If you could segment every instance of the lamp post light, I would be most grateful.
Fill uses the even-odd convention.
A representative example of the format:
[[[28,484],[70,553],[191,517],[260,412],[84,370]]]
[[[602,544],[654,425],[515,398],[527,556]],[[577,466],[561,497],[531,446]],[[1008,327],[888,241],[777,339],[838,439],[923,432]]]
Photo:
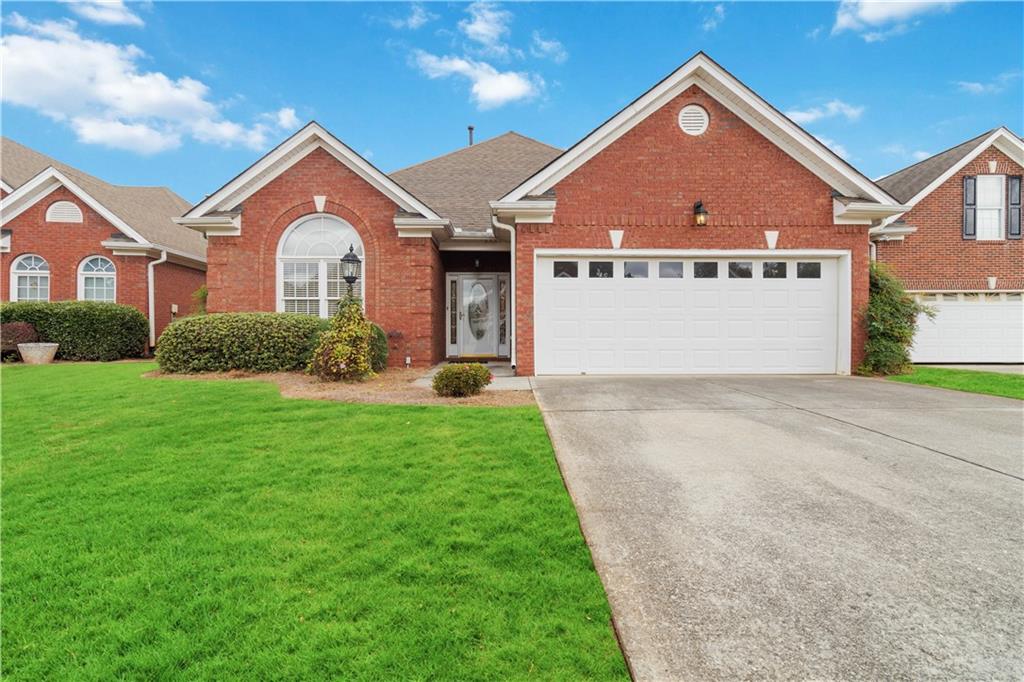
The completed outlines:
[[[361,264],[361,260],[354,252],[354,245],[350,245],[349,252],[344,255],[341,259],[341,271],[342,277],[348,286],[347,294],[349,298],[353,297],[353,286],[359,278]]]
[[[707,223],[708,211],[704,206],[702,200],[695,201],[694,208],[693,207],[695,225],[700,226],[705,226]]]

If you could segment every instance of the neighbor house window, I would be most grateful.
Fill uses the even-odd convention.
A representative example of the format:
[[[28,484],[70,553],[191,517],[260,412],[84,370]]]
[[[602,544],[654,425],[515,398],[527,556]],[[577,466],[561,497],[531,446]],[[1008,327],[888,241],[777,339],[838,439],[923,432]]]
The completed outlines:
[[[78,300],[106,302],[115,302],[116,296],[116,271],[113,262],[103,256],[94,256],[83,260],[78,269]]]
[[[33,254],[22,255],[12,264],[11,301],[49,301],[50,270],[47,261],[41,257]]]
[[[326,318],[334,314],[349,289],[342,276],[340,261],[351,245],[362,261],[365,273],[366,259],[363,244],[355,228],[346,221],[331,215],[319,214],[302,218],[285,230],[278,247],[278,310],[285,312],[303,313]],[[363,300],[364,278],[362,272],[353,287],[353,296]]]
[[[978,175],[976,179],[976,210],[977,240],[1002,240],[1004,236],[1004,221],[1005,175]]]

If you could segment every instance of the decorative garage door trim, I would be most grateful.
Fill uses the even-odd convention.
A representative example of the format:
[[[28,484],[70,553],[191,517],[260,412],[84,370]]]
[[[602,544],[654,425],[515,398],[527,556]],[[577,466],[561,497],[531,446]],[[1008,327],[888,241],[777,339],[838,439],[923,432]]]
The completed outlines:
[[[701,373],[714,374],[726,372],[795,373],[826,373],[849,374],[852,321],[850,251],[815,249],[766,250],[632,249],[537,249],[534,254],[534,316],[535,366],[538,374],[571,374],[579,372],[597,374],[628,373]],[[716,366],[713,352],[702,368],[697,361],[696,324],[697,318],[685,315],[678,321],[668,315],[663,325],[658,314],[636,314],[624,297],[634,288],[634,297],[647,293],[661,298],[674,296],[673,292],[657,285],[659,275],[657,262],[674,259],[689,262],[684,278],[680,281],[680,295],[687,297],[684,306],[696,305],[695,295],[729,296],[729,303],[723,297],[722,310],[736,298],[737,310],[747,306],[752,310],[750,326],[741,319],[731,319],[711,311],[720,309],[718,303],[706,308],[715,320],[711,326],[729,346],[734,333],[739,340],[745,332],[760,338],[757,329],[762,307],[760,283],[764,281],[761,263],[767,261],[787,261],[791,270],[785,281],[777,280],[776,294],[780,294],[787,309],[793,307],[792,294],[805,290],[821,294],[821,343],[827,344],[826,353],[809,364],[795,360],[796,354],[792,353],[773,369],[763,346],[738,347],[728,356],[758,356],[748,370],[742,362],[728,366],[722,361]],[[579,369],[573,369],[568,360],[562,366],[554,359],[555,337],[554,286],[550,269],[556,259],[579,259],[578,288],[566,286],[579,296],[588,295],[588,300],[580,299],[580,307],[590,309],[594,294],[613,292],[615,301],[606,308],[607,319],[594,318],[595,328],[602,323],[618,336],[629,333],[628,322],[634,322],[635,334],[642,335],[647,347],[631,354],[620,338],[599,353],[595,344],[594,358],[579,361]],[[730,261],[754,260],[757,271],[750,279],[755,289],[740,287],[741,278],[730,279],[728,271],[720,271],[717,285],[694,279],[692,262],[701,260]],[[613,260],[615,285],[606,292],[591,291],[600,277],[591,278],[587,263],[602,259]],[[822,267],[821,287],[809,287],[797,278],[796,263],[803,260],[827,262],[827,267]],[[652,268],[644,285],[642,272],[636,272],[641,281],[627,284],[625,261],[647,261]],[[695,323],[686,326],[679,349],[656,349],[657,344],[674,335],[673,322],[689,322]],[[786,312],[781,328],[796,338],[802,335],[795,330],[806,325]],[[674,350],[692,357],[692,361],[667,358]],[[655,328],[667,330],[665,339],[655,335],[647,336]],[[573,334],[571,320],[565,327],[568,341]],[[743,293],[752,301],[738,301]],[[654,302],[653,312],[663,304]]]

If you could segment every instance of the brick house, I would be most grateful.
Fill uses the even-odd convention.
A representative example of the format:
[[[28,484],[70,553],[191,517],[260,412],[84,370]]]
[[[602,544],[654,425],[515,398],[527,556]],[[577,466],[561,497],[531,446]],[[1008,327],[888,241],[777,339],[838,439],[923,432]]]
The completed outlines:
[[[879,262],[887,263],[916,297],[936,310],[935,319],[921,318],[911,357],[917,362],[984,362],[1024,363],[1024,241],[1021,237],[1021,183],[1024,172],[1024,141],[1006,128],[997,128],[878,180],[881,186],[910,210],[887,219],[870,231]]]
[[[358,289],[368,315],[389,333],[394,364],[428,365],[449,358],[507,359],[522,374],[635,373],[849,373],[862,359],[864,340],[861,318],[868,294],[869,228],[907,208],[799,127],[704,54],[700,53],[564,152],[512,132],[387,176],[315,122],[309,124],[177,220],[208,235],[210,311],[275,310],[330,315],[344,291],[339,259],[351,249],[363,260]]]
[[[189,313],[192,294],[205,282],[206,240],[202,236],[171,221],[188,208],[189,203],[165,187],[129,187],[112,185],[41,154],[8,138],[0,138],[0,228],[0,300],[97,300],[130,305],[141,311],[149,320],[151,345],[174,316]]]

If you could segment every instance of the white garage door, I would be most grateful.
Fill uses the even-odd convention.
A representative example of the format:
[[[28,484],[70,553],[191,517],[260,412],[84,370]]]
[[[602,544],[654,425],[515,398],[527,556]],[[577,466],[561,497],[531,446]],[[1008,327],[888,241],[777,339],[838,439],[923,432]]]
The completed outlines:
[[[535,277],[535,361],[537,374],[688,373],[836,373],[837,361],[838,266],[835,258],[648,258],[546,256],[537,259]]]
[[[917,294],[917,299],[935,309],[937,314],[932,321],[922,314],[918,322],[918,328],[911,354],[913,362],[925,363],[1024,363],[1024,297],[1020,292],[954,293]]]

